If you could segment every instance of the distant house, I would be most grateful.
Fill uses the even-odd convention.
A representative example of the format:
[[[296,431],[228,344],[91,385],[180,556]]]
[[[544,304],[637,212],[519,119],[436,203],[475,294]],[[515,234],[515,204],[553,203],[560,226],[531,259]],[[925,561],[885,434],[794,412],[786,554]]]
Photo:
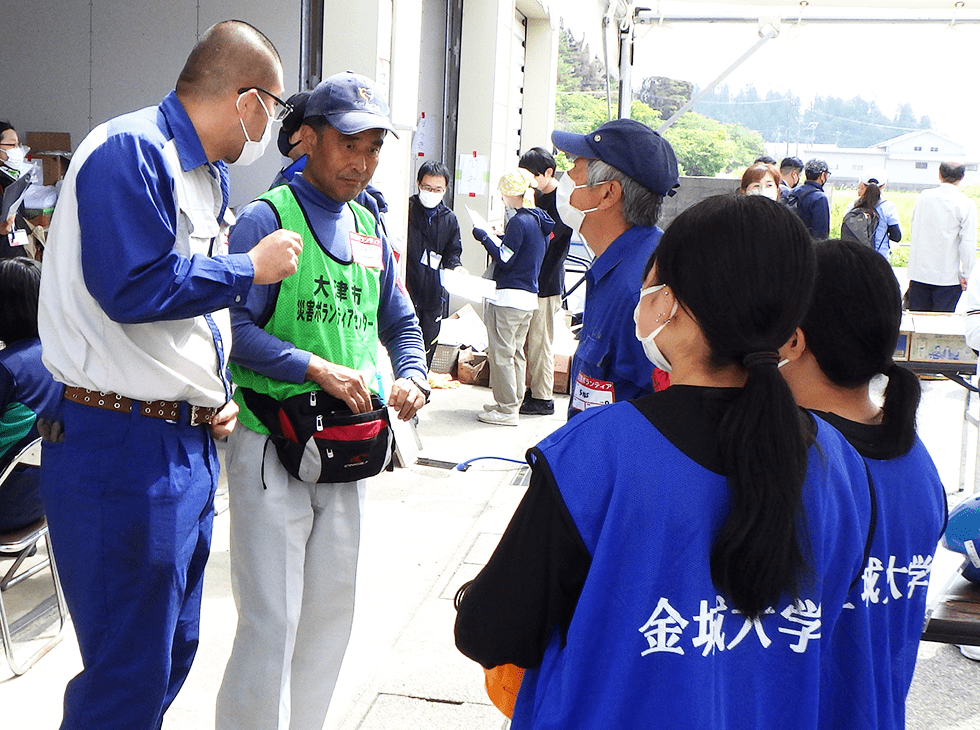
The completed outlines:
[[[839,148],[833,145],[821,144],[792,146],[785,143],[767,143],[766,148],[777,159],[792,154],[805,161],[812,158],[820,158],[826,161],[832,172],[831,182],[836,186],[854,184],[864,174],[871,172],[883,173],[890,188],[905,187],[919,189],[937,185],[939,164],[944,161],[957,161],[967,163],[966,185],[980,184],[977,160],[968,160],[964,147],[948,137],[934,130],[925,129],[904,134],[865,148]]]

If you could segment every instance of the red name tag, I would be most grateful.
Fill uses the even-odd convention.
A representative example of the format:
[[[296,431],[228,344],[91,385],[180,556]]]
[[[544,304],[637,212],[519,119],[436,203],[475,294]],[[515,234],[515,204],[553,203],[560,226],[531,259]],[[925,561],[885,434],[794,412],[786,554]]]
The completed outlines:
[[[579,373],[573,386],[572,399],[572,408],[581,411],[593,407],[615,403],[615,390],[612,382],[598,380]]]

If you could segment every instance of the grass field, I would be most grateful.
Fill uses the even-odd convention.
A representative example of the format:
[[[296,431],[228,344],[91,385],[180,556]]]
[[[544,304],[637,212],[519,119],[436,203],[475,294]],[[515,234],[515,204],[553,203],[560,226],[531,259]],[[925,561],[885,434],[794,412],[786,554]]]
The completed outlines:
[[[919,193],[901,192],[889,192],[886,187],[884,197],[894,203],[897,209],[903,237],[900,244],[892,243],[891,249],[890,262],[892,266],[903,267],[907,265],[908,255],[908,245],[911,240],[911,222],[913,209]],[[856,188],[849,188],[843,187],[835,189],[831,206],[831,220],[830,233],[831,237],[839,237],[841,223],[845,212],[850,205],[858,196]],[[975,201],[980,208],[980,186],[962,187],[962,192]]]

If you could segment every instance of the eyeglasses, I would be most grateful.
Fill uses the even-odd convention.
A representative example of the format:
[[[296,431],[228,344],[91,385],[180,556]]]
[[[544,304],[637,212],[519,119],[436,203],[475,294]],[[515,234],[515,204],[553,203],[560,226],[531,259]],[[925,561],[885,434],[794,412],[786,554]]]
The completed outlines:
[[[445,188],[439,188],[426,185],[419,185],[419,189],[426,192],[442,194],[445,193]]]
[[[276,121],[282,121],[287,115],[293,111],[293,107],[270,92],[260,87],[254,86],[244,87],[238,90],[239,95],[243,94],[251,90],[255,90],[263,93],[269,96],[276,103],[270,115]]]

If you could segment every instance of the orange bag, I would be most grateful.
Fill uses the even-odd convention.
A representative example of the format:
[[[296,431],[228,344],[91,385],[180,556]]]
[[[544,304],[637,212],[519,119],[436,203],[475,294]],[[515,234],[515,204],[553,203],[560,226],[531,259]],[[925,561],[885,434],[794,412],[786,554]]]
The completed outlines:
[[[512,718],[515,704],[525,669],[513,665],[507,664],[484,670],[485,674],[485,685],[488,697],[497,708],[508,718]]]

